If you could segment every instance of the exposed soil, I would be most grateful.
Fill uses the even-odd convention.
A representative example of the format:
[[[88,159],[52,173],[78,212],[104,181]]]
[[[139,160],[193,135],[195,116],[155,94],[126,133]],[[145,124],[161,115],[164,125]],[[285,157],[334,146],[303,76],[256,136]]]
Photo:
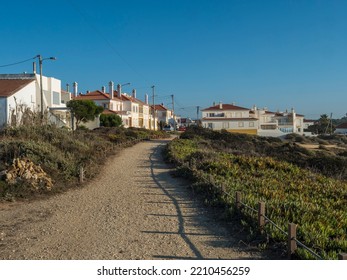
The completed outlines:
[[[264,251],[246,244],[246,238],[237,225],[220,220],[217,214],[203,206],[199,200],[194,197],[187,182],[171,175],[172,169],[162,161],[161,150],[168,140],[141,142],[111,157],[95,179],[89,182],[85,186],[47,199],[28,202],[0,204],[0,259],[7,259],[276,259],[280,256],[268,251]]]

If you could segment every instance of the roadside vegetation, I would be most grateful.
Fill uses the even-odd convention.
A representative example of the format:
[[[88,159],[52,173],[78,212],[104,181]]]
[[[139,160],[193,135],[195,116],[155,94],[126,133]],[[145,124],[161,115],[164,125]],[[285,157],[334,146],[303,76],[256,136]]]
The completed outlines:
[[[80,167],[82,166],[85,171],[85,178],[90,179],[99,173],[107,158],[112,156],[120,149],[133,144],[137,141],[142,140],[167,137],[167,135],[163,132],[132,128],[126,129],[121,127],[115,128],[102,128],[92,131],[84,129],[79,129],[73,132],[63,128],[59,128],[49,125],[28,125],[30,126],[12,127],[6,128],[0,132],[0,200],[6,200],[10,201],[37,197],[64,191],[73,187],[79,186],[79,181]],[[53,186],[44,187],[40,187],[40,182],[46,182],[47,180],[52,182]],[[36,178],[44,178],[38,183],[32,180]],[[30,166],[30,171],[23,167],[25,165]],[[12,175],[16,175],[15,179]],[[36,170],[43,170],[39,172]]]
[[[234,207],[234,200],[224,193],[229,193],[234,196],[236,191],[241,191],[243,198],[243,202],[254,208],[263,200],[266,204],[266,215],[277,224],[286,231],[289,222],[297,223],[298,227],[298,239],[325,258],[330,259],[336,259],[339,252],[347,252],[347,157],[346,152],[347,137],[333,136],[325,138],[301,139],[301,136],[291,135],[284,140],[246,135],[229,133],[225,131],[217,132],[196,127],[191,128],[181,135],[181,139],[172,141],[167,148],[166,155],[169,160],[177,165],[179,174],[186,176],[194,181],[193,186],[205,196],[205,200],[208,204],[226,207],[231,215],[235,216],[239,214]],[[297,141],[301,143],[325,141],[325,145],[334,145],[335,150],[324,149],[310,150],[298,145]],[[285,241],[286,236],[266,224],[266,232],[268,237],[275,241]],[[250,213],[245,210],[240,221],[252,229],[254,234],[255,230]],[[306,251],[299,249],[297,254],[299,258],[309,259],[313,257]]]

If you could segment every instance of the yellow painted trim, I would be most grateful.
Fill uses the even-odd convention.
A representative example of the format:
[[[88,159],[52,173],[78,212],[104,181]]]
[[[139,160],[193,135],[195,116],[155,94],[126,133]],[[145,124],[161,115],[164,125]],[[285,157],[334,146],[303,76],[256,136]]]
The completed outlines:
[[[227,129],[228,132],[236,133],[240,133],[247,134],[256,135],[257,133],[257,129]]]

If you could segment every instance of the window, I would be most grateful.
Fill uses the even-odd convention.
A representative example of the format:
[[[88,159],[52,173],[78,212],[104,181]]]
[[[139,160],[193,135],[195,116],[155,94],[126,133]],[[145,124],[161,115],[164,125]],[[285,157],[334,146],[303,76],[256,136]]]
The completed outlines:
[[[213,129],[213,123],[208,123],[208,127],[209,129]]]
[[[108,104],[106,103],[104,103],[102,104],[104,109],[108,109]]]
[[[53,104],[55,105],[59,105],[60,103],[60,93],[58,92],[54,92],[53,90]]]
[[[244,127],[244,122],[238,122],[238,127]]]
[[[249,127],[254,127],[254,122],[249,122]]]
[[[223,122],[222,125],[223,129],[228,129],[229,127],[229,123],[227,122]]]

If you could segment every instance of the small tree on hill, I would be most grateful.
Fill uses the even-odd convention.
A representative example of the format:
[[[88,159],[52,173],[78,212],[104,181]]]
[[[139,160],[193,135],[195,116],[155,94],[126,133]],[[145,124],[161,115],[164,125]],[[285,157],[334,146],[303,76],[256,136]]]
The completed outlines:
[[[77,128],[78,126],[81,122],[85,122],[92,121],[99,115],[103,112],[103,107],[101,106],[96,105],[93,101],[89,100],[71,100],[67,102],[66,106],[71,109],[71,111],[76,119],[76,124]]]
[[[101,114],[100,119],[100,125],[106,127],[120,127],[122,124],[122,120],[120,116],[119,115],[111,114]]]
[[[331,120],[329,118],[327,114],[322,114],[320,117],[320,118],[317,123],[313,125],[308,127],[308,131],[309,131],[316,134],[323,134],[328,133],[330,134],[334,132],[335,128],[335,126],[331,124]]]

